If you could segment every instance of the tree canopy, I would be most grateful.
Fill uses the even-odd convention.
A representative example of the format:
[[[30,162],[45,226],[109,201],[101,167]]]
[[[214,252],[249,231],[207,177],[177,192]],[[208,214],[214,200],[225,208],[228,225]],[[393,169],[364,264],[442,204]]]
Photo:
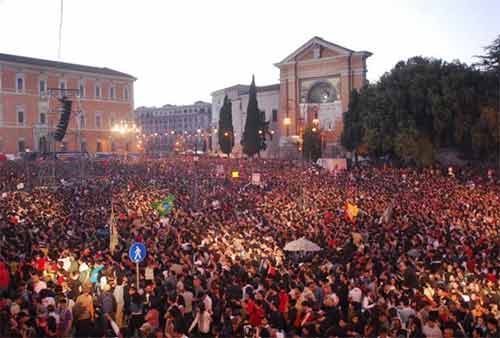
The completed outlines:
[[[252,76],[252,82],[249,89],[249,100],[247,108],[246,122],[241,143],[243,147],[243,151],[247,156],[252,157],[257,154],[266,149],[266,136],[270,135],[269,130],[269,122],[265,120],[265,112],[258,109],[257,93],[254,76]]]
[[[232,152],[232,149],[234,145],[234,133],[232,121],[232,104],[230,99],[225,95],[223,105],[221,108],[219,117],[218,140],[220,148],[222,152],[228,155]]]
[[[477,65],[481,67],[486,71],[490,71],[500,75],[500,33],[492,44],[486,47],[485,48],[485,54],[477,57],[481,60]]]
[[[311,160],[315,162],[317,159],[321,158],[322,154],[322,148],[321,131],[319,128],[309,125],[304,129],[303,148],[303,155],[305,159]]]
[[[378,83],[366,86],[359,94],[352,93],[348,112],[344,113],[344,130],[341,141],[345,148],[352,151],[363,144],[370,154],[375,156],[392,155],[406,162],[424,165],[432,163],[436,149],[451,148],[458,150],[463,156],[470,158],[487,158],[495,155],[498,142],[498,122],[496,118],[496,103],[498,99],[497,80],[494,73],[490,71],[482,71],[474,66],[469,66],[458,61],[448,62],[439,59],[420,57],[398,62],[391,71],[383,75]]]

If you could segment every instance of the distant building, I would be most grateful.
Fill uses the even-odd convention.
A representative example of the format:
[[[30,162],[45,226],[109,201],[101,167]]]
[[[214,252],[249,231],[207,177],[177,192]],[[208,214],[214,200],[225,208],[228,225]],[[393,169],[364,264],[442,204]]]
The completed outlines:
[[[190,133],[195,132],[199,129],[204,130],[210,129],[211,109],[211,104],[202,101],[198,101],[191,105],[172,105],[168,104],[161,107],[140,107],[135,110],[135,117],[136,123],[141,128],[143,133],[149,135],[156,134],[162,134],[173,131]]]
[[[212,112],[213,110],[212,125],[213,129],[218,128],[219,114],[226,94],[232,103],[232,111],[235,145],[233,149],[233,154],[240,156],[242,151],[241,140],[244,130],[247,115],[246,114],[249,98],[249,86],[241,84],[218,90],[212,93]],[[258,106],[260,110],[265,112],[266,120],[270,122],[270,128],[273,133],[279,128],[278,121],[280,84],[257,87],[257,96]],[[272,140],[268,139],[266,151],[261,154],[265,157],[273,157],[277,156],[279,138],[276,132],[273,136]],[[213,150],[219,150],[217,135],[215,133],[212,137]]]
[[[318,120],[323,142],[323,153],[330,157],[335,157],[340,149],[340,138],[343,127],[342,113],[347,111],[349,103],[350,94],[353,89],[362,89],[366,83],[366,61],[372,54],[366,51],[355,51],[335,44],[318,37],[314,37],[276,65],[280,70],[280,98],[279,121],[280,146],[287,152],[295,147],[295,142],[301,139],[304,127],[311,124],[314,119]]]
[[[112,132],[113,125],[121,121],[131,120],[134,106],[134,94],[133,85],[136,78],[130,75],[115,70],[6,54],[0,54],[0,153],[12,154],[24,152],[28,150],[43,152],[57,150],[99,152],[107,152],[123,150],[135,151],[135,137],[125,137]],[[70,122],[65,137],[61,143],[54,143],[51,137],[60,118],[60,104],[56,98],[48,94],[50,88],[73,89],[74,93]]]
[[[136,109],[134,114],[136,123],[141,130],[143,134],[147,137],[146,146],[151,151],[171,151],[175,142],[180,141],[179,136],[187,139],[192,137],[192,142],[185,142],[182,144],[189,143],[192,148],[198,147],[210,147],[206,139],[211,132],[211,120],[212,108],[211,104],[202,101],[198,101],[191,105],[165,105],[161,107],[140,107]]]
[[[367,82],[366,77],[366,61],[372,54],[366,51],[355,51],[335,44],[315,36],[274,66],[280,69],[280,84],[257,88],[258,109],[266,111],[266,119],[270,121],[275,134],[264,155],[271,157],[280,157],[297,156],[300,151],[304,128],[312,123],[317,123],[321,134],[323,154],[329,157],[336,157],[340,149],[340,137],[343,127],[342,113],[347,111],[351,90],[363,88]],[[220,110],[225,94],[232,100],[232,109],[235,138],[235,147],[232,152],[236,155],[242,154],[240,144],[246,118],[249,86],[241,84],[212,92],[212,126],[217,128]],[[214,150],[218,149],[217,138],[213,136]]]

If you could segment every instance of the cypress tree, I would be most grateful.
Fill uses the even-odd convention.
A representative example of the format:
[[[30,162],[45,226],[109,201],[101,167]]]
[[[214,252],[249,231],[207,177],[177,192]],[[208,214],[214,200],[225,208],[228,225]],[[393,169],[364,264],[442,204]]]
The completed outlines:
[[[261,112],[258,108],[257,96],[255,83],[254,76],[252,76],[252,82],[250,86],[249,93],[249,100],[247,109],[247,113],[245,127],[241,143],[243,147],[243,151],[247,156],[252,157],[260,151],[262,146],[262,140],[259,131],[262,126]]]
[[[234,145],[234,139],[232,119],[232,107],[231,100],[225,95],[223,105],[221,108],[220,113],[218,133],[218,140],[220,148],[222,152],[228,155],[232,152],[232,149]]]
[[[313,130],[313,126],[307,126],[304,131],[303,154],[304,158],[314,161],[314,162],[322,156],[322,150],[321,131],[317,128]]]

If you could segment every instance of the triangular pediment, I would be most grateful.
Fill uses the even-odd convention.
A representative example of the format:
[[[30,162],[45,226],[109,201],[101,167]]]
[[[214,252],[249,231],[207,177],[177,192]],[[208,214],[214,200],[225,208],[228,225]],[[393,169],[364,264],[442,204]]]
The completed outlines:
[[[311,59],[318,59],[326,57],[332,57],[336,56],[347,55],[354,52],[354,51],[344,47],[335,44],[325,40],[319,37],[314,37],[308,41],[295,51],[284,59],[278,64],[280,64]]]

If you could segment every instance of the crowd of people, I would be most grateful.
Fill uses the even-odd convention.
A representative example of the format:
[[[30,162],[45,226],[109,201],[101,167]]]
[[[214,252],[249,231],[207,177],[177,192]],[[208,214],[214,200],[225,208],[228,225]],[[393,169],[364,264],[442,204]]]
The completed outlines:
[[[357,166],[345,171],[326,172],[312,165],[275,160],[246,160],[174,158],[130,163],[108,162],[93,165],[82,178],[76,170],[65,170],[62,184],[12,189],[34,172],[12,164],[0,164],[0,179],[3,189],[0,198],[0,337],[277,337],[499,337],[500,303],[500,186],[495,176],[489,177],[485,173],[463,170],[452,175],[439,168],[420,169],[383,166]],[[286,252],[285,243],[303,237],[319,245],[322,250],[317,252]],[[146,259],[139,265],[139,284],[136,275],[136,267],[127,254],[134,242],[143,242],[147,249]],[[155,210],[155,205],[169,194],[176,198],[165,213]],[[356,216],[345,214],[348,202],[359,210]],[[252,173],[259,173],[261,184],[251,184]],[[116,245],[109,246],[114,228],[118,234]],[[239,177],[231,177],[230,170],[239,170]]]

